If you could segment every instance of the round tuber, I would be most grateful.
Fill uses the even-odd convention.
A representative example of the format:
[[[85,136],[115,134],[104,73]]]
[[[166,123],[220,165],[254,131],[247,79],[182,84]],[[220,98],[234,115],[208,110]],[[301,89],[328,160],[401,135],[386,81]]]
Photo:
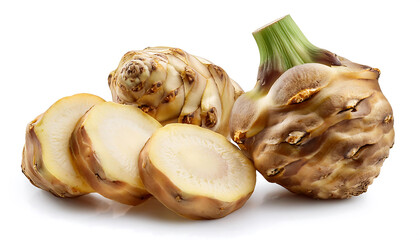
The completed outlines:
[[[394,142],[393,113],[391,106],[381,91],[378,81],[380,73],[378,69],[355,63],[311,44],[299,29],[289,15],[254,32],[254,36],[260,49],[261,61],[257,82],[254,89],[238,98],[232,110],[231,123],[231,137],[254,162],[255,167],[268,181],[278,183],[293,192],[323,199],[334,198],[348,198],[366,192],[368,187],[379,174],[380,169]]]

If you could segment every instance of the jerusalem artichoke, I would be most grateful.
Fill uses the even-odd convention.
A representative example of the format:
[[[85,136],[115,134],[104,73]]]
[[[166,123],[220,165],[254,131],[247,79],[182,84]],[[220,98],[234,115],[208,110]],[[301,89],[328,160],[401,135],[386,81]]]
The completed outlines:
[[[268,181],[278,183],[293,192],[307,195],[316,198],[347,198],[363,193],[379,174],[382,164],[394,142],[393,113],[390,105],[379,87],[378,78],[380,73],[378,69],[355,63],[311,44],[299,29],[289,15],[253,33],[261,54],[261,62],[256,86],[253,90],[239,97],[232,110],[231,123],[231,137],[254,162],[257,169]]]

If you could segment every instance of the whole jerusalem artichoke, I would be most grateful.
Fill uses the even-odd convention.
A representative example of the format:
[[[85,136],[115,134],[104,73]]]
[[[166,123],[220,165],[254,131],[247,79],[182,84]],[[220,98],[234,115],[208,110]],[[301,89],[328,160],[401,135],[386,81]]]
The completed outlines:
[[[323,199],[334,198],[347,198],[366,192],[368,187],[379,174],[381,166],[387,157],[394,141],[393,112],[389,103],[381,91],[378,82],[380,73],[378,69],[351,62],[326,50],[317,48],[307,40],[289,15],[253,33],[259,47],[261,59],[257,83],[254,89],[238,98],[232,110],[231,123],[231,137],[253,161],[257,169],[268,181],[278,183],[292,192]]]
[[[158,47],[153,47],[138,51],[131,51],[125,54],[121,60],[117,69],[110,73],[108,80],[114,102],[135,105],[156,119],[163,124],[178,122],[198,125],[209,129],[227,136],[229,135],[229,118],[234,101],[243,91],[226,73],[223,69],[202,58],[190,54],[178,48]]]

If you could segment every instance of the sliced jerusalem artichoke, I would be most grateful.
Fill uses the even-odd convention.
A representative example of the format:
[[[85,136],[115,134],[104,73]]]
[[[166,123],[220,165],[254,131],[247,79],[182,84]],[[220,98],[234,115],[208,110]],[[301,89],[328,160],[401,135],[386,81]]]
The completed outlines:
[[[366,192],[367,188],[379,174],[383,161],[387,158],[394,141],[393,118],[392,108],[379,87],[378,80],[380,73],[378,69],[355,63],[311,44],[299,29],[289,15],[253,33],[260,50],[261,60],[257,82],[254,89],[238,98],[232,110],[231,123],[231,137],[254,162],[256,168],[268,181],[278,183],[293,192],[307,195],[316,198],[347,198]]]
[[[95,106],[86,113],[80,120],[74,130],[71,140],[71,148],[75,157],[75,162],[80,172],[86,179],[92,188],[100,194],[106,197],[120,202],[125,204],[136,205],[147,199],[151,195],[145,190],[139,175],[138,158],[140,151],[153,132],[161,127],[160,123],[134,106],[124,105],[110,102],[106,102]]]
[[[22,171],[35,186],[50,192],[55,195],[61,197],[72,197],[82,195],[93,191],[91,187],[87,184],[74,165],[74,161],[70,150],[69,143],[72,132],[78,121],[90,108],[96,104],[104,102],[104,100],[97,96],[89,94],[78,94],[71,96],[62,98],[56,102],[44,113],[28,124],[26,131],[26,140],[23,152],[22,166]]]
[[[167,207],[180,215],[194,219],[212,219],[224,217],[242,206],[253,192],[256,181],[256,173],[251,161],[223,136],[209,130],[193,125],[175,123],[167,125],[155,132],[146,144],[140,154],[140,175],[146,189]]]
[[[192,124],[207,128],[227,136],[229,135],[229,117],[234,102],[243,92],[239,85],[230,78],[223,69],[202,58],[190,54],[177,48],[159,47],[155,47],[137,51],[131,51],[125,54],[121,60],[117,69],[111,72],[108,79],[108,83],[112,93],[113,101],[119,103],[136,105],[163,124],[178,122]]]

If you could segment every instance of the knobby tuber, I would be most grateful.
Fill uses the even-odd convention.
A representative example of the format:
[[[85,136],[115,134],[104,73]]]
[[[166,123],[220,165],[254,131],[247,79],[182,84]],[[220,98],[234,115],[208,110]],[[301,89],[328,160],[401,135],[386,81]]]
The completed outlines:
[[[229,117],[234,102],[243,91],[226,73],[223,69],[202,58],[190,54],[178,48],[160,47],[151,47],[140,51],[130,51],[123,56],[117,68],[109,74],[108,82],[114,102],[135,105],[164,124],[177,122],[198,125],[212,130],[226,136],[229,136]]]
[[[299,29],[289,15],[254,32],[254,36],[260,50],[261,60],[256,86],[253,90],[239,97],[233,107],[231,119],[231,137],[254,162],[255,167],[268,181],[278,183],[293,192],[307,195],[316,198],[347,198],[366,192],[367,188],[379,174],[380,169],[394,142],[393,113],[389,103],[381,91],[378,82],[380,73],[378,69],[355,63],[311,44]]]

